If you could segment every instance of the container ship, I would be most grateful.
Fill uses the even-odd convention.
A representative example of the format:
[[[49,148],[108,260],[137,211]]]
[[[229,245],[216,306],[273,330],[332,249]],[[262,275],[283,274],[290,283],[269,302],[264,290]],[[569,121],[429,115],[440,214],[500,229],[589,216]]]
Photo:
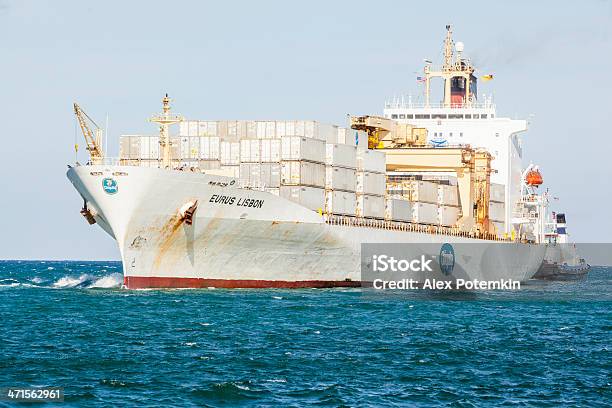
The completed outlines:
[[[158,135],[122,135],[119,158],[105,157],[100,130],[76,103],[74,112],[87,141],[88,163],[69,165],[67,176],[84,201],[81,213],[90,224],[96,224],[117,241],[123,263],[125,288],[175,288],[352,287],[368,284],[362,274],[362,244],[407,243],[415,258],[425,253],[434,257],[445,248],[456,246],[454,270],[442,268],[415,273],[414,279],[495,281],[505,279],[524,281],[530,279],[541,265],[546,248],[542,241],[541,214],[545,204],[538,194],[523,191],[532,187],[523,169],[520,133],[527,129],[527,121],[498,117],[491,99],[477,100],[477,78],[470,60],[463,56],[463,43],[453,41],[451,28],[447,25],[443,65],[435,67],[427,60],[422,80],[425,88],[424,100],[416,104],[409,98],[397,98],[387,103],[382,114],[353,116],[344,127],[311,120],[189,120],[172,112],[168,95],[164,96],[162,112],[149,119],[160,126]],[[431,103],[430,80],[441,77],[444,84],[443,100]]]

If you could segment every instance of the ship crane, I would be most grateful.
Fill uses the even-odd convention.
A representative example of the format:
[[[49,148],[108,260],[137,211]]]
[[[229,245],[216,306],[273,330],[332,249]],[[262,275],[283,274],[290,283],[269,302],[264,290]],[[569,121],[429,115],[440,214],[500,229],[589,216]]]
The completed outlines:
[[[81,108],[77,103],[74,103],[74,111],[78,121],[86,142],[86,148],[89,152],[91,164],[101,164],[104,158],[101,142],[102,131],[99,127]],[[95,131],[93,131],[88,124],[88,122],[95,127]]]

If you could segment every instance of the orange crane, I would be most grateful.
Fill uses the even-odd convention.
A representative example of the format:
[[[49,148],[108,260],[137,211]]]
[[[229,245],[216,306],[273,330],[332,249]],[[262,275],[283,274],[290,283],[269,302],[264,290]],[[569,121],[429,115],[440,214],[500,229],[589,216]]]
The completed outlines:
[[[81,108],[77,103],[74,103],[74,111],[80,126],[86,142],[87,147],[85,148],[89,151],[91,164],[101,164],[104,158],[101,142],[101,137],[102,131],[99,127]],[[95,128],[95,132],[89,127],[88,122],[92,124]]]

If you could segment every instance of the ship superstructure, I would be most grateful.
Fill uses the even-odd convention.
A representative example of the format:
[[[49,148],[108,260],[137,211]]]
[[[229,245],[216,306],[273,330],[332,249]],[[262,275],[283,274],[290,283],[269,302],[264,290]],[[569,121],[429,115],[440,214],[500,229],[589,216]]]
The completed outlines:
[[[484,148],[493,156],[491,182],[499,193],[491,212],[496,217],[491,219],[500,231],[510,234],[516,229],[512,222],[514,209],[521,196],[521,178],[523,170],[521,132],[527,131],[527,121],[498,116],[491,97],[483,96],[479,98],[477,90],[478,78],[474,75],[475,69],[471,62],[464,55],[464,43],[453,41],[451,26],[446,26],[447,33],[444,43],[444,60],[442,65],[436,68],[431,61],[426,61],[423,74],[419,79],[425,86],[424,101],[413,101],[413,97],[399,97],[387,102],[384,109],[384,116],[400,123],[409,123],[415,126],[427,129],[427,143],[434,147],[470,145],[476,148]],[[432,100],[432,88],[436,80],[443,80],[443,93],[442,100],[438,102]],[[489,74],[484,80],[492,78]]]

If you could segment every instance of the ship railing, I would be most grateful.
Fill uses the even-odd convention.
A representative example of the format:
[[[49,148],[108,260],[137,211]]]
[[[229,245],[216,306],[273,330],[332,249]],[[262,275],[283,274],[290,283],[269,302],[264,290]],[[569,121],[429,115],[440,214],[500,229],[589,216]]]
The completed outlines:
[[[476,102],[461,104],[451,104],[450,106],[446,105],[442,102],[431,103],[427,104],[423,102],[417,102],[405,101],[401,100],[394,100],[385,102],[385,109],[446,109],[467,110],[472,109],[491,110],[495,110],[496,107],[494,103],[490,102]]]
[[[430,234],[480,239],[494,241],[513,242],[509,237],[502,237],[492,233],[469,232],[463,231],[458,226],[445,226],[429,224],[423,224],[401,221],[387,220],[380,218],[357,217],[333,214],[324,214],[326,224],[350,227],[364,227],[382,229],[396,231],[413,232]]]

